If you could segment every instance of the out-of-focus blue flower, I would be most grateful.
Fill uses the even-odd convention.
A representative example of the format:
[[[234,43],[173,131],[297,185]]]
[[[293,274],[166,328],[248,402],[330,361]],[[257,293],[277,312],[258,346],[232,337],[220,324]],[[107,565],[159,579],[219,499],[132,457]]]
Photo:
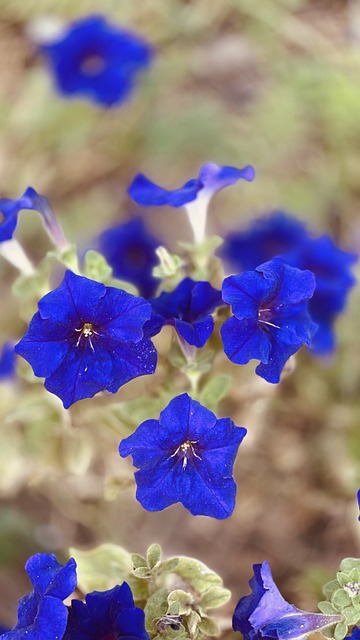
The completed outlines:
[[[67,32],[59,39],[46,44],[42,45],[41,50],[46,56],[58,89],[60,93],[66,96],[78,96],[90,99],[103,106],[113,106],[121,103],[126,99],[133,88],[136,77],[140,71],[146,69],[150,64],[153,53],[152,48],[140,37],[109,23],[101,16],[90,16],[79,20],[69,25]]]
[[[92,397],[97,393],[104,390],[114,393],[124,384],[133,378],[154,372],[156,366],[157,354],[150,340],[143,338],[143,325],[151,316],[151,305],[142,298],[133,296],[123,291],[74,274],[67,270],[63,281],[58,288],[44,296],[38,303],[39,310],[34,316],[25,335],[14,350],[30,363],[36,376],[45,378],[45,386],[48,390],[61,398],[66,409],[79,399]]]
[[[134,465],[140,470],[135,473],[137,488],[136,497],[145,509],[152,511],[162,510],[174,503],[180,502],[194,515],[206,515],[222,520],[232,514],[235,505],[236,485],[232,477],[233,466],[238,448],[246,433],[246,429],[237,426],[228,418],[217,419],[213,413],[185,393],[173,399],[161,413],[159,420],[148,420],[142,423],[134,433],[120,443],[119,452],[122,457],[132,455]]]
[[[149,640],[149,636],[145,629],[145,618],[144,611],[135,606],[131,590],[125,581],[121,586],[116,586],[112,589],[104,592],[95,591],[87,595],[84,603],[78,600],[72,600],[69,615],[67,628],[63,640],[131,640]]]
[[[300,638],[305,638],[311,633],[325,628],[342,620],[340,615],[325,615],[318,613],[312,613],[301,610],[287,602],[280,593],[273,580],[268,562],[264,560],[262,564],[253,565],[254,575],[249,583],[252,589],[252,593],[241,598],[236,606],[233,618],[233,629],[242,633],[244,640],[260,640],[264,638],[279,640],[294,640]]]
[[[188,203],[193,201],[200,196],[204,196],[209,199],[213,194],[222,189],[235,183],[240,179],[244,179],[251,182],[255,177],[255,173],[253,167],[247,166],[242,169],[225,166],[220,166],[214,163],[207,163],[200,170],[198,178],[189,180],[181,188],[172,190],[167,190],[155,184],[142,174],[139,174],[135,177],[128,190],[129,194],[134,201],[143,206],[154,206],[169,205],[176,208],[181,207]]]
[[[6,380],[11,378],[15,376],[16,368],[16,357],[14,349],[14,344],[10,342],[6,342],[3,346],[0,356],[0,381]]]
[[[231,276],[225,279],[223,285],[223,299],[232,306],[234,316],[228,319],[222,327],[221,332],[225,353],[231,361],[237,364],[245,364],[252,359],[261,360],[255,372],[270,383],[278,383],[286,360],[304,344],[310,345],[316,326],[311,320],[307,307],[307,301],[314,294],[315,280],[311,271],[301,271],[286,264],[279,257],[259,266],[255,271],[248,271],[236,276]]]
[[[360,629],[356,626],[354,626],[350,635],[346,636],[346,640],[360,640]]]
[[[45,227],[53,241],[60,247],[65,247],[67,244],[60,226],[46,198],[37,193],[32,187],[28,187],[20,198],[16,199],[12,199],[4,198],[0,199],[0,242],[8,241],[12,238],[17,225],[19,211],[26,209],[37,211],[42,216]]]
[[[349,290],[355,283],[355,279],[351,272],[351,267],[357,259],[357,256],[338,248],[330,237],[326,235],[316,239],[309,239],[301,243],[291,251],[285,254],[284,258],[287,263],[300,269],[309,269],[315,274],[316,287],[314,295],[309,304],[309,309],[312,319],[318,324],[319,328],[314,337],[311,348],[317,353],[324,355],[332,352],[335,346],[335,336],[333,326],[338,315],[346,305]]]
[[[34,590],[21,599],[18,606],[18,621],[13,630],[5,632],[0,636],[0,640],[60,640],[65,632],[68,615],[68,611],[63,601],[76,589],[76,562],[71,558],[66,565],[59,564],[53,554],[37,554],[29,559],[26,564],[26,569]]]
[[[222,299],[221,292],[215,289],[207,282],[196,282],[189,278],[185,278],[171,293],[164,292],[157,298],[149,300],[152,307],[152,316],[145,326],[146,335],[152,336],[159,332],[165,324],[173,325],[181,339],[189,344],[199,348],[204,346],[214,329],[214,321],[211,314],[217,306],[224,304]]]
[[[225,237],[224,243],[218,251],[218,255],[232,268],[237,272],[247,270],[253,270],[259,265],[270,260],[276,256],[283,255],[309,237],[304,223],[280,211],[273,211],[269,216],[255,219],[246,230],[229,232]]]
[[[136,286],[143,297],[148,298],[154,294],[160,282],[160,278],[155,278],[152,274],[153,268],[159,263],[159,259],[155,252],[161,243],[157,238],[148,232],[141,218],[136,219],[120,224],[101,233],[96,244],[98,250],[102,253],[113,270],[113,276],[131,283]]]

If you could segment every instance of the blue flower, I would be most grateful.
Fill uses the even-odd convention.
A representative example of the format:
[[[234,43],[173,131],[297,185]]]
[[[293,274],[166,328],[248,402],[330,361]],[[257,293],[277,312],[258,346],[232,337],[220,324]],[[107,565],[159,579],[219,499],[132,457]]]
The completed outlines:
[[[21,599],[18,606],[18,621],[13,630],[4,633],[0,636],[0,640],[45,640],[60,640],[65,632],[68,615],[68,610],[63,602],[76,588],[76,563],[72,558],[64,565],[59,564],[53,554],[38,554],[27,560],[26,569],[34,590]]]
[[[236,271],[253,270],[259,265],[270,260],[276,256],[284,254],[304,240],[309,237],[304,223],[280,211],[273,211],[268,217],[260,218],[253,221],[246,231],[232,231],[225,236],[224,243],[217,254]]]
[[[260,266],[255,271],[248,271],[236,276],[231,276],[225,279],[223,285],[223,299],[232,306],[234,316],[227,320],[222,327],[221,332],[225,353],[231,361],[237,364],[246,364],[251,359],[259,359],[260,363],[255,370],[257,374],[273,384],[279,382],[281,372],[288,358],[304,344],[310,345],[311,338],[316,328],[307,310],[307,300],[314,294],[315,280],[311,271],[301,271],[286,264],[279,257]]]
[[[64,248],[67,244],[60,226],[46,198],[37,193],[32,187],[28,187],[20,198],[16,199],[10,199],[6,198],[0,199],[0,242],[8,241],[12,238],[17,225],[19,212],[25,209],[37,211],[42,217],[46,228],[50,236],[57,245]]]
[[[152,58],[152,48],[138,36],[115,26],[107,22],[104,17],[96,15],[81,19],[71,24],[62,38],[41,47],[41,51],[45,54],[54,77],[59,92],[66,96],[81,96],[89,99],[103,106],[112,106],[122,103],[132,91],[135,79],[138,73],[149,66]]]
[[[186,182],[181,188],[170,191],[156,185],[142,174],[138,174],[134,179],[128,190],[129,195],[139,204],[145,206],[154,206],[169,205],[176,208],[184,206],[193,232],[195,243],[200,244],[204,239],[208,205],[213,195],[218,191],[243,179],[251,182],[256,175],[252,166],[247,166],[242,169],[226,166],[220,166],[214,163],[207,163],[200,170],[198,178]]]
[[[173,399],[161,413],[159,420],[148,420],[142,423],[132,435],[121,441],[119,448],[120,456],[125,457],[131,454],[135,466],[140,470],[135,473],[137,488],[136,497],[145,509],[152,511],[159,511],[179,501],[194,515],[205,515],[220,519],[230,516],[235,506],[236,485],[232,477],[232,470],[238,448],[246,433],[246,429],[237,426],[228,418],[217,419],[213,413],[185,393]]]
[[[313,320],[318,324],[319,328],[314,337],[311,347],[314,352],[324,355],[332,352],[335,346],[334,322],[346,305],[349,290],[356,282],[351,272],[351,267],[357,259],[357,256],[338,248],[329,236],[325,235],[316,239],[309,239],[301,243],[291,251],[284,256],[286,262],[300,269],[309,269],[314,273],[316,285],[315,293],[309,304],[309,311]]]
[[[63,640],[126,640],[149,640],[149,636],[145,629],[145,618],[144,611],[135,606],[130,586],[125,582],[120,586],[116,586],[112,589],[104,592],[95,591],[87,595],[84,603],[78,600],[72,600],[69,615],[67,628]]]
[[[157,298],[149,300],[152,307],[152,316],[145,326],[146,335],[151,336],[159,332],[163,326],[167,324],[173,326],[182,340],[199,348],[204,346],[214,329],[214,321],[211,315],[215,308],[223,304],[221,292],[215,289],[207,282],[196,282],[189,278],[185,278],[171,293],[164,292]]]
[[[143,297],[148,298],[154,294],[161,280],[152,276],[152,270],[160,262],[155,251],[161,243],[157,238],[148,232],[141,218],[137,218],[128,222],[120,224],[101,233],[96,244],[98,250],[102,253],[113,270],[114,277],[130,282],[136,286]]]
[[[67,270],[63,281],[58,288],[44,296],[38,303],[39,312],[35,314],[24,337],[15,347],[15,351],[30,363],[36,376],[45,378],[45,386],[48,390],[61,398],[65,408],[80,399],[92,397],[97,393],[104,390],[114,393],[124,384],[133,378],[155,372],[157,354],[149,339],[143,339],[143,325],[151,316],[151,305],[142,298],[135,297],[123,291],[74,274]]]
[[[143,206],[156,206],[169,205],[176,208],[181,207],[193,201],[199,197],[203,196],[210,200],[213,194],[222,189],[237,182],[240,178],[251,182],[255,176],[253,167],[247,166],[242,169],[226,166],[220,166],[213,163],[207,163],[200,170],[198,178],[189,180],[181,188],[172,190],[167,190],[155,184],[142,174],[139,174],[135,177],[128,190],[129,195],[134,201]]]
[[[346,636],[346,640],[360,640],[360,631],[359,627],[355,626],[354,626],[350,635]]]
[[[16,356],[14,350],[14,344],[10,342],[6,342],[3,346],[0,356],[0,381],[9,379],[15,376],[16,368]]]
[[[240,599],[235,609],[233,620],[233,629],[242,633],[244,640],[260,640],[264,638],[279,640],[293,640],[306,637],[311,633],[325,628],[342,620],[340,615],[326,615],[303,611],[288,603],[281,595],[273,580],[270,568],[266,560],[261,564],[253,565],[254,575],[249,583],[253,593]]]
[[[258,265],[280,254],[286,263],[299,269],[308,269],[315,274],[316,288],[313,296],[309,303],[309,311],[312,318],[319,328],[314,336],[310,349],[321,355],[326,355],[332,352],[335,346],[334,322],[341,311],[345,308],[349,289],[356,283],[351,271],[351,267],[357,258],[354,254],[341,250],[328,235],[312,239],[303,223],[279,211],[275,211],[268,217],[255,220],[245,232],[231,232],[226,236],[224,244],[219,251],[220,257],[233,268],[238,270],[255,269]]]

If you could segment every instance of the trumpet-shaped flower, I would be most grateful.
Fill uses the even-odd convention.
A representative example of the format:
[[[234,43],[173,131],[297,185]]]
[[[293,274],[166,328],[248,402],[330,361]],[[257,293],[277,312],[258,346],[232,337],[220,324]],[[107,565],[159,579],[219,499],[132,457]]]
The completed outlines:
[[[233,466],[238,448],[246,433],[246,429],[237,426],[228,418],[217,419],[213,413],[185,393],[173,399],[161,413],[159,420],[148,420],[142,423],[132,435],[121,441],[119,451],[122,458],[131,455],[135,466],[139,469],[135,474],[137,486],[136,497],[145,509],[152,511],[158,511],[180,501],[193,515],[205,515],[220,519],[230,517],[235,505],[236,485],[232,477]]]
[[[304,343],[310,345],[312,336],[317,327],[312,321],[307,309],[307,301],[313,294],[315,287],[315,280],[311,271],[303,271],[289,266],[280,258],[276,258],[260,266],[256,270],[245,272],[239,275],[226,278],[223,284],[223,299],[232,306],[234,316],[227,320],[222,327],[221,332],[225,353],[231,361],[237,364],[246,364],[251,359],[257,359],[261,361],[255,372],[269,382],[275,383],[279,382],[281,372],[285,363]]]
[[[243,636],[244,640],[260,640],[264,638],[278,640],[292,640],[305,638],[310,634],[335,624],[343,618],[338,615],[326,615],[304,611],[287,602],[282,596],[274,582],[268,562],[265,561],[261,564],[253,565],[254,575],[249,583],[252,589],[252,593],[241,598],[236,606],[233,618],[233,627],[235,631],[240,631]]]
[[[70,25],[67,31],[60,38],[42,45],[41,51],[46,56],[57,87],[60,93],[66,96],[80,96],[91,100],[102,106],[108,107],[122,103],[132,91],[136,77],[140,71],[146,69],[150,63],[153,55],[152,48],[140,37],[109,23],[101,16],[91,16],[78,20]]]
[[[149,636],[145,629],[145,615],[143,610],[135,606],[131,590],[125,581],[121,586],[116,586],[112,589],[104,592],[92,592],[85,597],[85,603],[78,600],[72,600],[69,615],[67,627],[63,640],[137,640],[149,640]]]
[[[185,278],[171,293],[163,292],[159,297],[149,300],[152,307],[152,318],[146,323],[145,330],[147,335],[152,336],[159,332],[164,324],[172,325],[182,340],[198,348],[203,347],[214,330],[214,321],[211,315],[215,308],[223,304],[221,292],[215,289],[207,282],[196,282],[189,278]]]
[[[18,620],[13,630],[7,631],[0,636],[0,640],[59,640],[63,637],[67,625],[68,611],[66,606],[63,602],[76,588],[76,562],[71,558],[66,565],[59,564],[53,554],[38,554],[27,560],[26,569],[34,590],[21,599],[18,606]]]
[[[169,205],[176,208],[185,206],[194,235],[195,241],[200,243],[203,239],[205,230],[208,204],[215,193],[222,189],[235,183],[241,179],[252,181],[256,175],[252,166],[247,166],[241,169],[228,166],[220,166],[214,163],[207,163],[200,170],[198,178],[187,181],[182,187],[172,190],[165,189],[157,185],[142,174],[138,174],[134,179],[128,190],[129,194],[134,201],[143,206],[156,206]]]
[[[156,366],[157,354],[150,340],[143,338],[143,325],[151,316],[151,305],[142,298],[133,296],[123,291],[74,274],[67,270],[63,281],[58,288],[44,296],[38,303],[39,310],[34,316],[25,335],[14,350],[30,363],[36,376],[45,377],[45,388],[61,398],[66,409],[79,399],[92,397],[100,391],[116,392],[123,384],[136,377],[154,372]]]
[[[160,262],[155,250],[161,243],[157,238],[148,232],[141,218],[136,219],[120,224],[101,233],[96,243],[98,250],[102,253],[113,270],[113,277],[132,283],[137,287],[141,296],[148,298],[154,294],[160,282],[160,278],[155,278],[152,274],[152,270]]]
[[[28,187],[20,198],[16,199],[12,199],[4,198],[0,199],[0,243],[11,239],[16,228],[20,211],[27,209],[37,211],[41,215],[46,229],[55,244],[63,249],[67,244],[60,226],[46,198],[37,193],[32,187]]]

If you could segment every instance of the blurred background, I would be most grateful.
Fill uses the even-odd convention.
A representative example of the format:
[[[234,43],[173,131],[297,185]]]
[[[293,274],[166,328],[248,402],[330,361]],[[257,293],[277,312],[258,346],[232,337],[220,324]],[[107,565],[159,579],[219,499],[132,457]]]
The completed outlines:
[[[143,74],[131,98],[120,107],[104,110],[80,99],[66,100],[56,94],[50,75],[30,36],[38,19],[53,16],[66,22],[100,11],[96,0],[0,0],[0,153],[1,197],[17,198],[29,184],[49,199],[70,240],[83,246],[105,227],[140,213],[153,233],[174,252],[177,241],[191,238],[182,212],[168,208],[141,211],[127,197],[127,186],[140,170],[158,183],[173,189],[196,175],[206,161],[241,167],[252,163],[257,175],[253,184],[242,183],[221,193],[210,206],[209,231],[218,234],[246,227],[248,221],[277,207],[305,221],[317,235],[328,232],[344,250],[360,251],[360,4],[355,0],[224,0],[212,3],[207,0],[102,0],[100,12],[110,20],[139,34],[155,46],[157,54],[151,70]],[[332,578],[342,557],[359,554],[356,494],[360,477],[360,341],[357,312],[359,293],[353,289],[347,309],[337,324],[338,348],[332,360],[320,361],[303,352],[297,357],[295,369],[277,388],[255,377],[253,364],[238,369],[219,355],[214,361],[214,372],[231,373],[236,379],[218,413],[249,429],[236,463],[237,504],[233,517],[221,522],[201,517],[194,518],[178,505],[160,513],[146,513],[135,500],[131,462],[120,460],[117,451],[119,439],[140,423],[130,401],[148,395],[141,419],[156,417],[164,404],[160,396],[169,372],[161,365],[153,377],[132,382],[114,397],[83,401],[66,413],[23,363],[21,383],[0,385],[1,442],[0,453],[0,621],[12,627],[16,619],[17,599],[29,590],[23,567],[28,556],[39,551],[54,552],[64,559],[68,545],[86,548],[109,540],[142,554],[152,541],[161,543],[165,555],[192,555],[219,572],[234,595],[233,604],[247,591],[253,563],[267,559],[285,596],[299,607],[312,609],[321,598],[321,585]],[[1,341],[21,338],[31,313],[11,298],[11,286],[18,274],[1,259]],[[17,235],[37,263],[49,247],[38,218],[31,212],[21,215]],[[168,351],[170,335],[166,330],[156,343],[163,355]],[[185,381],[175,375],[174,384],[181,392]]]

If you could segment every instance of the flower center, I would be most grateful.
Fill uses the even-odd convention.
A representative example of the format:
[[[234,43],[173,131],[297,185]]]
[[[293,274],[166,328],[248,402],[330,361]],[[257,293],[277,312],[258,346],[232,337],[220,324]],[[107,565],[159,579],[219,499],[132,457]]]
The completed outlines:
[[[258,311],[258,322],[275,328],[280,329],[280,327],[272,322],[271,323],[272,318],[273,320],[272,309],[268,308],[262,308],[260,307]]]
[[[76,327],[75,331],[79,333],[80,333],[76,345],[76,347],[78,347],[83,336],[85,339],[89,339],[89,343],[92,350],[94,351],[94,347],[91,339],[94,334],[98,335],[96,331],[94,329],[92,324],[90,323],[84,323],[83,327],[78,329]]]
[[[80,71],[85,75],[89,76],[93,76],[100,75],[104,70],[106,66],[106,60],[102,56],[95,54],[91,55],[87,55],[82,61],[80,65]]]
[[[0,213],[0,226],[5,220],[5,216],[1,210]]]
[[[187,467],[188,459],[194,456],[196,458],[200,460],[202,459],[196,452],[193,445],[198,443],[198,441],[192,441],[188,439],[178,447],[175,451],[170,457],[171,458],[177,456],[182,458],[182,466],[184,471]]]

